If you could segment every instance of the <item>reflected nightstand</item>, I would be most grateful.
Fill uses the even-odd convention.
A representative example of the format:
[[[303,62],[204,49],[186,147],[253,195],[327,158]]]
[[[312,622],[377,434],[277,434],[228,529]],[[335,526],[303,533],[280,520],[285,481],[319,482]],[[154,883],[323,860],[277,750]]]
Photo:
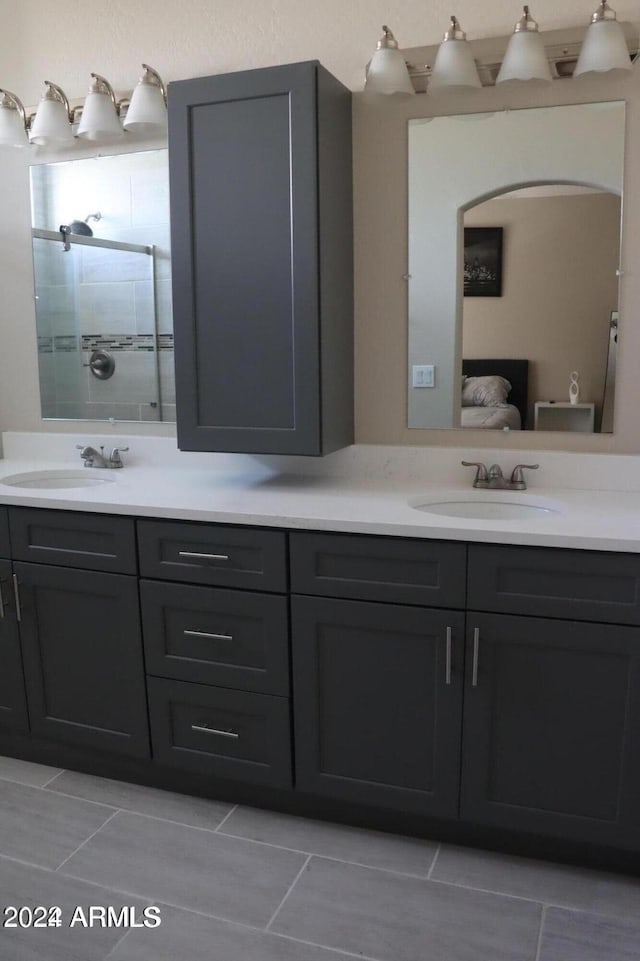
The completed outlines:
[[[534,430],[582,432],[594,432],[595,424],[595,403],[583,403],[573,404],[569,402],[537,401],[534,406]]]

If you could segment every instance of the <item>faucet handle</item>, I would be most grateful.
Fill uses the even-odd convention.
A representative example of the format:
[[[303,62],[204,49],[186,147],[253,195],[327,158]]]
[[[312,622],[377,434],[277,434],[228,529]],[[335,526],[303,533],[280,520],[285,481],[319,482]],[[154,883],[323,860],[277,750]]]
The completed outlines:
[[[128,452],[130,448],[128,447],[115,447],[112,449],[109,461],[112,466],[123,466],[123,464],[120,455],[121,452]]]
[[[478,462],[468,462],[463,460],[461,462],[462,466],[472,466],[477,468],[473,486],[477,486],[480,484],[486,484],[488,481],[488,476],[487,469],[484,463]]]
[[[510,482],[515,489],[524,490],[526,489],[526,485],[523,473],[523,469],[531,470],[535,470],[539,468],[539,464],[519,464],[514,467],[511,475]]]

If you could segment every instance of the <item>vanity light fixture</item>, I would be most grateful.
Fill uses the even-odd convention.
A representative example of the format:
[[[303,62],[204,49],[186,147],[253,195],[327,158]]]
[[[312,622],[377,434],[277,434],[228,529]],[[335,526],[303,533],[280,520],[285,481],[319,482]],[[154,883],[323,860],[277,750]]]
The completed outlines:
[[[482,86],[471,48],[466,38],[466,33],[462,30],[456,17],[452,15],[449,28],[445,33],[442,42],[439,47],[429,81],[429,93],[469,89],[476,89]]]
[[[105,78],[95,73],[91,73],[92,81],[82,111],[80,122],[76,137],[91,141],[119,139],[124,133],[119,114],[120,106],[117,102],[113,88]]]
[[[73,116],[68,99],[61,87],[49,81],[45,81],[45,89],[30,127],[29,132],[29,139],[32,143],[43,146],[70,143],[73,139],[73,133],[72,128]]]
[[[544,46],[537,23],[530,14],[529,7],[525,4],[523,15],[516,24],[508,45],[505,56],[496,79],[496,83],[511,81],[526,81],[551,82],[552,76]]]
[[[588,73],[598,73],[614,71],[627,71],[631,69],[631,61],[623,29],[617,19],[615,11],[610,7],[606,0],[601,0],[597,10],[593,13],[579,56],[573,76],[578,76]]]
[[[377,44],[377,48],[366,69],[365,92],[372,94],[399,95],[413,95],[415,91],[410,78],[404,57],[398,48],[398,44],[392,32],[387,25],[383,25],[383,35]]]
[[[167,112],[167,99],[165,86],[158,72],[147,64],[142,64],[143,73],[133,92],[123,125],[125,129],[148,134],[162,133],[167,130],[168,123]]]
[[[18,97],[9,91],[0,88],[0,147],[27,147],[29,142],[27,132],[28,124],[24,106]]]

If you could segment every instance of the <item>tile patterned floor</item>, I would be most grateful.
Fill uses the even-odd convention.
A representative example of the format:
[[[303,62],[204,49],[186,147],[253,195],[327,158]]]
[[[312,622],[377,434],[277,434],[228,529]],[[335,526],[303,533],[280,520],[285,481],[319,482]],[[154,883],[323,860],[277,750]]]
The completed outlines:
[[[602,961],[640,961],[640,880],[345,827],[183,796],[0,757],[0,917],[6,906],[59,905],[63,916],[61,928],[0,928],[0,961],[316,961]],[[162,922],[158,928],[90,928],[69,924],[76,906],[129,907],[139,921],[146,906],[159,906]]]

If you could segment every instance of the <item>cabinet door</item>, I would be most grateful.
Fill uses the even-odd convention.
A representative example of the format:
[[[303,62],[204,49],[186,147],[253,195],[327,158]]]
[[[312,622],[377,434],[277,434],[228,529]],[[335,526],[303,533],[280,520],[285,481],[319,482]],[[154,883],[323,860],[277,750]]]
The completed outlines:
[[[466,820],[597,843],[629,847],[640,847],[640,634],[636,628],[514,616],[469,613],[467,619],[467,685],[465,690],[461,816]]]
[[[183,81],[169,85],[169,134],[178,442],[181,449],[318,455],[352,442],[352,385],[351,94],[314,61]],[[327,324],[321,323],[321,308],[326,308]]]
[[[458,803],[464,618],[459,612],[437,611],[368,602],[295,596],[292,600],[296,782],[299,790],[392,809],[455,817]]]
[[[11,600],[11,565],[9,561],[0,560],[0,731],[28,732],[28,721],[21,652],[16,619]]]
[[[137,584],[136,579],[128,576],[75,570],[16,562],[14,569],[18,579],[20,598],[20,625],[31,728],[35,735],[127,755],[150,756]]]

